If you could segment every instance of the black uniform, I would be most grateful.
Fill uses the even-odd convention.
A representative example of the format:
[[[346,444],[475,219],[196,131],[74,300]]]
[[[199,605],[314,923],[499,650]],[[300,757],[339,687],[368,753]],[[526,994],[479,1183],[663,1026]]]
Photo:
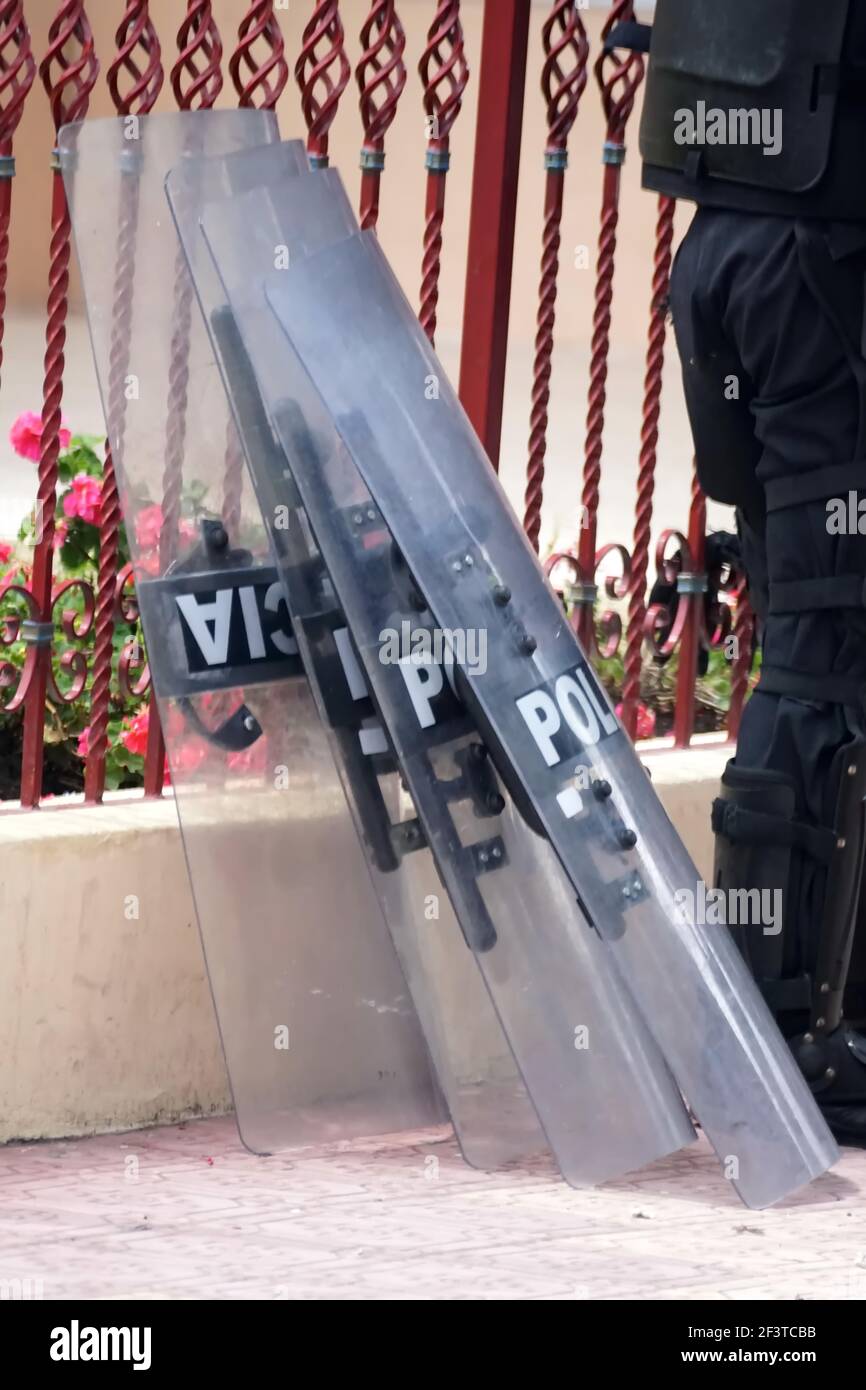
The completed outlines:
[[[762,678],[744,713],[738,746],[712,814],[717,840],[716,887],[781,891],[784,929],[766,932],[761,921],[737,929],[740,944],[839,1138],[866,1143],[866,1041],[854,1025],[865,1012],[866,934],[857,924],[866,833],[866,183],[866,2],[802,0],[658,0],[641,137],[645,187],[698,203],[697,213],[677,255],[671,283],[671,305],[701,483],[708,496],[736,506],[752,602],[759,619],[763,655]]]

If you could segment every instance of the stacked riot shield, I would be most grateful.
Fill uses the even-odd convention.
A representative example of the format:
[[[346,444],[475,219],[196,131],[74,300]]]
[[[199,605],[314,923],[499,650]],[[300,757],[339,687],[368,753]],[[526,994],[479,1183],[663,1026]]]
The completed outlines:
[[[213,996],[241,1135],[255,1151],[430,1125],[444,1118],[425,1045],[345,801],[307,680],[261,518],[244,485],[243,459],[163,193],[164,168],[150,159],[144,121],[136,127],[110,121],[88,123],[65,146],[65,168],[97,369],[134,567],[137,596]],[[274,118],[247,111],[238,117],[211,114],[161,122],[165,153],[179,161],[186,151],[228,153],[276,140]],[[302,146],[281,148],[287,166],[306,167]]]
[[[765,1207],[827,1169],[837,1153],[806,1086],[724,929],[702,925],[683,906],[698,877],[579,646],[434,355],[372,235],[359,233],[337,174],[305,170],[300,159],[239,116],[226,116],[222,142],[205,118],[149,118],[124,160],[120,123],[90,123],[65,131],[61,145],[108,424],[131,530],[162,487],[163,533],[156,558],[139,556],[139,594],[215,999],[238,1106],[286,1144],[308,1133],[381,1132],[435,1113],[410,1006],[396,984],[393,1004],[374,1008],[395,1060],[388,1086],[368,1105],[365,1053],[347,1058],[346,1103],[328,1125],[311,1123],[270,1056],[247,1067],[250,1040],[327,993],[318,1022],[338,1026],[367,1003],[351,953],[395,971],[382,922],[387,923],[455,1127],[468,1159],[487,1166],[538,1147],[536,1114],[566,1179],[579,1184],[617,1176],[691,1141],[682,1090],[744,1202]],[[253,751],[266,729],[279,744],[287,786],[273,799],[269,745],[264,778],[227,760]],[[106,202],[118,209],[118,266],[112,283],[103,246]],[[297,912],[313,912],[320,960],[304,959]],[[295,666],[262,677],[261,651],[277,633],[280,656]],[[117,388],[148,369],[147,412]],[[243,488],[238,439],[226,421],[228,397],[256,493]],[[233,612],[245,619],[249,660],[236,657]],[[340,887],[359,898],[343,918],[329,903]],[[317,796],[328,800],[321,841],[315,838]],[[135,183],[136,223],[123,213],[130,179]],[[338,825],[345,857],[335,861],[327,839]],[[192,778],[181,754],[189,743],[201,759]],[[246,828],[249,850],[239,861],[231,838]],[[164,179],[179,238],[167,233]]]

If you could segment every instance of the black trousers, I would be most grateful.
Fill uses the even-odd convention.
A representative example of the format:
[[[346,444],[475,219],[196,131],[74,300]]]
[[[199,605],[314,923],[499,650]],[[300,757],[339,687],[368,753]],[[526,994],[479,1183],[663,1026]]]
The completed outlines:
[[[864,287],[866,283],[866,227],[813,222],[700,208],[678,252],[672,277],[671,305],[701,483],[708,497],[736,506],[753,607],[759,618],[764,669],[781,674],[760,684],[745,708],[736,756],[738,766],[782,771],[796,779],[802,820],[819,825],[831,824],[835,791],[826,785],[835,751],[866,731],[866,708],[855,692],[866,679],[866,600],[849,607],[811,608],[812,591],[786,587],[797,582],[866,575],[866,534],[832,534],[826,496],[777,508],[787,482],[839,465],[855,465],[850,477],[862,476],[861,495],[866,500],[866,358],[864,354]],[[804,881],[796,930],[785,929],[785,971],[796,975],[813,964],[824,887],[820,874]],[[866,931],[858,929],[854,974],[866,976]]]

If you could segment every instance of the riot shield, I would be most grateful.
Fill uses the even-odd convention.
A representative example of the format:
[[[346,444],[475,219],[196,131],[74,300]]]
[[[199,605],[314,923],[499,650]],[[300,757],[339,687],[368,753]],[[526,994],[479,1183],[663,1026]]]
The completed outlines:
[[[336,175],[315,173],[226,202],[203,206],[202,221],[240,334],[286,452],[268,467],[260,483],[263,507],[293,512],[296,486],[304,515],[345,612],[363,677],[415,805],[421,832],[429,845],[563,1173],[572,1183],[593,1181],[619,1173],[689,1142],[693,1134],[675,1087],[633,1005],[615,979],[601,944],[589,929],[551,849],[514,813],[474,723],[451,686],[448,654],[436,656],[436,631],[413,577],[348,454],[327,448],[334,431],[304,377],[286,359],[283,340],[262,296],[262,283],[273,271],[276,250],[302,273],[315,242],[347,236]],[[382,634],[399,635],[407,625],[430,640],[420,660],[405,652],[383,658]],[[268,464],[263,453],[247,446],[253,470]],[[220,339],[220,315],[210,308],[210,325],[216,344]],[[295,229],[293,211],[301,207],[312,210]]]
[[[461,681],[461,694],[484,736],[500,774],[529,820],[551,843],[590,919],[640,1006],[644,1018],[743,1200],[752,1207],[767,1206],[826,1170],[838,1153],[809,1090],[726,929],[699,919],[699,879],[570,627],[423,332],[372,237],[361,234],[323,251],[301,267],[267,278],[266,297],[286,337],[287,363],[297,354],[349,453],[364,478],[439,626],[452,632],[473,629],[487,633],[490,661]]]
[[[338,515],[347,454],[368,487],[437,629],[446,633],[486,633],[488,662],[474,671],[457,651],[458,691],[489,751],[499,779],[527,824],[548,840],[739,1193],[749,1206],[764,1207],[817,1176],[836,1159],[837,1149],[794,1062],[725,928],[698,920],[699,879],[577,642],[419,325],[371,235],[353,235],[254,285],[255,275],[239,273],[237,234],[217,212],[203,223],[267,402],[312,515],[300,473]],[[584,972],[571,934],[560,930],[556,945],[561,979]],[[298,445],[295,405],[287,397],[304,397],[307,416],[316,421],[314,454]],[[280,355],[256,311],[262,290],[286,341]],[[296,224],[307,225],[304,200],[297,198],[283,229],[287,245]],[[374,685],[379,643],[372,641],[364,662]],[[256,331],[269,352],[255,353]]]
[[[207,966],[242,1139],[254,1151],[415,1128],[445,1118],[420,1029],[346,805],[324,730],[305,676],[259,510],[243,481],[243,460],[165,200],[164,172],[189,152],[226,154],[277,140],[275,121],[265,113],[209,113],[89,122],[63,130],[60,146],[100,385],[136,579],[136,588]],[[280,152],[286,173],[305,165],[299,146]]]
[[[284,583],[296,641],[368,859],[370,870],[404,969],[463,1154],[473,1165],[488,1169],[540,1151],[546,1146],[537,1118],[477,970],[465,948],[410,801],[403,788],[385,729],[377,720],[328,571],[286,475],[286,460],[270,429],[242,343],[225,305],[225,296],[198,227],[198,209],[225,197],[237,204],[248,187],[279,185],[299,171],[286,146],[270,145],[240,156],[184,159],[167,177],[166,188],[179,236],[194,274],[201,310],[214,330],[214,348],[244,443],[261,510]],[[335,226],[346,236],[358,228],[337,176],[325,173],[305,182],[304,196],[314,205],[325,196]],[[278,263],[288,250],[273,239],[277,229],[267,222],[254,229],[258,244],[265,243],[270,264]]]

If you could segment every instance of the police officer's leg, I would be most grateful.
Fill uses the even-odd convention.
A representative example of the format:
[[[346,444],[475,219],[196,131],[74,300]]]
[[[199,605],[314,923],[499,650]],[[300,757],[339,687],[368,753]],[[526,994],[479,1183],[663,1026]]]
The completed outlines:
[[[862,1141],[866,1136],[866,1044],[841,1023],[842,992],[848,974],[863,857],[866,748],[863,744],[862,691],[866,682],[866,615],[862,600],[866,563],[866,539],[832,535],[827,526],[827,499],[844,479],[857,477],[850,460],[866,455],[866,372],[856,328],[863,316],[863,264],[856,253],[834,257],[822,229],[800,228],[784,219],[704,211],[698,215],[674,270],[672,304],[702,479],[710,495],[739,504],[745,513],[746,564],[762,563],[762,537],[766,537],[767,594],[752,593],[765,621],[763,681],[745,710],[736,759],[728,767],[714,817],[717,840],[716,880],[723,889],[771,889],[782,894],[783,924],[752,922],[740,936],[742,948],[838,1134]]]

